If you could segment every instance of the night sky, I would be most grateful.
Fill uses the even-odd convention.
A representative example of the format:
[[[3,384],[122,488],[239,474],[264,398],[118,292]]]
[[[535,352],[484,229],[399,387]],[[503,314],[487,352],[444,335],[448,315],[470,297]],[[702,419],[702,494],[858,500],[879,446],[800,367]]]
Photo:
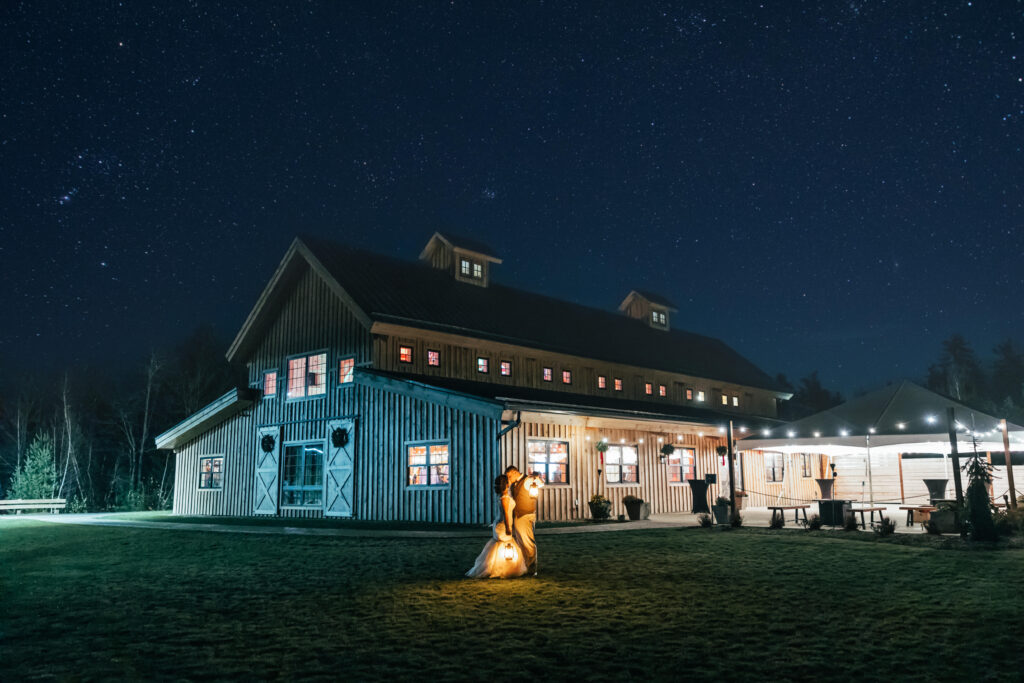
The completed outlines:
[[[675,325],[722,338],[767,371],[797,377],[817,368],[824,382],[847,393],[925,371],[946,336],[961,331],[983,356],[1006,335],[1024,342],[1024,5],[1010,2],[638,3],[515,3],[501,10],[484,3],[258,4],[259,10],[195,3],[2,3],[0,32],[0,369],[61,369],[85,363],[140,363],[150,348],[171,345],[204,321],[232,337],[296,233],[309,232],[413,259],[436,228],[472,235],[493,245],[506,260],[494,277],[506,283],[613,310],[631,288],[654,289],[679,304]]]

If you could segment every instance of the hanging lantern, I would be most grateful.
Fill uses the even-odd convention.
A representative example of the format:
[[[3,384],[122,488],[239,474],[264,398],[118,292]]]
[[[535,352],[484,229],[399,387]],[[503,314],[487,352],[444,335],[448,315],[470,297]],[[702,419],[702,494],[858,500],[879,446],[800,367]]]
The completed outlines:
[[[507,542],[503,549],[503,556],[506,561],[513,562],[517,559],[518,553],[515,547],[511,542]]]
[[[536,498],[539,496],[541,486],[540,481],[538,477],[533,477],[533,480],[528,488],[528,492],[531,497]]]

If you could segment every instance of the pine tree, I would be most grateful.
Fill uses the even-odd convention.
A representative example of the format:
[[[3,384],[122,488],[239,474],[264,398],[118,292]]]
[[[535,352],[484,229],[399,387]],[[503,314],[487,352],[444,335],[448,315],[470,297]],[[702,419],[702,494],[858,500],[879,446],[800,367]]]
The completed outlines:
[[[21,470],[17,471],[12,479],[8,495],[12,499],[48,499],[53,497],[56,480],[56,472],[53,456],[53,446],[49,435],[40,432],[30,444]]]

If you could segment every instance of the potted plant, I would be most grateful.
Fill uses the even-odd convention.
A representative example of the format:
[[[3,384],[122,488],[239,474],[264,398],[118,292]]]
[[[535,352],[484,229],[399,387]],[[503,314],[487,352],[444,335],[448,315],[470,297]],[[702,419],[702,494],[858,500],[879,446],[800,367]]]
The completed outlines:
[[[957,533],[959,529],[959,510],[955,504],[944,503],[939,505],[936,511],[931,512],[928,524],[929,529],[938,534],[953,533]]]
[[[730,502],[728,499],[719,495],[716,499],[712,509],[716,525],[717,524],[729,524]]]
[[[606,520],[610,518],[611,505],[611,501],[599,494],[594,494],[589,501],[588,504],[594,522]]]
[[[623,497],[622,501],[625,507],[630,520],[634,521],[642,519],[644,503],[643,499],[631,494]]]

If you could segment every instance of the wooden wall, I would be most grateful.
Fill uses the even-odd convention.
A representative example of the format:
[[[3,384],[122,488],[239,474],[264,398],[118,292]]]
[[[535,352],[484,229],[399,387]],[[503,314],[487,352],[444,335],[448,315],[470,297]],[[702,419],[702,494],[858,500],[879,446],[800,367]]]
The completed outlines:
[[[772,482],[767,480],[765,451],[744,451],[739,456],[743,466],[742,487],[746,495],[744,507],[764,507],[770,505],[784,505],[805,504],[820,498],[820,491],[814,478],[824,476],[824,462],[819,454],[809,454],[811,458],[811,477],[803,477],[802,454],[783,454],[784,472],[782,481]]]
[[[701,378],[613,363],[449,334],[433,332],[395,325],[374,324],[373,367],[395,372],[476,381],[611,398],[649,401],[653,405],[685,405],[712,409],[740,417],[747,415],[776,416],[775,392]],[[399,362],[399,346],[412,346],[414,353],[413,364]],[[428,349],[441,351],[440,366],[427,366],[426,353]],[[477,357],[488,357],[490,369],[486,375],[477,371]],[[500,376],[499,363],[503,360],[512,361],[512,376]],[[553,379],[549,382],[542,380],[543,367],[551,367]],[[608,387],[602,390],[597,387],[597,375],[605,375]],[[562,370],[572,371],[572,384],[563,384]],[[613,391],[615,377],[623,379],[623,392]],[[723,392],[730,396],[729,405],[721,405],[719,398]],[[666,385],[667,397],[658,396],[658,385]],[[740,396],[740,406],[734,408],[731,404],[732,395]],[[646,395],[644,384],[652,383],[653,395]],[[705,402],[697,401],[697,391],[705,391]],[[689,387],[693,392],[693,400],[687,400],[684,392]]]
[[[501,438],[501,468],[513,463],[520,471],[529,471],[527,456],[527,442],[532,439],[551,439],[569,442],[569,482],[565,485],[550,485],[543,489],[538,510],[538,520],[571,520],[591,517],[587,501],[597,492],[612,501],[612,515],[625,514],[622,498],[632,493],[650,503],[652,513],[689,512],[693,506],[689,484],[669,484],[667,465],[660,464],[660,437],[667,443],[696,449],[696,476],[701,479],[706,472],[719,473],[715,448],[725,443],[724,439],[684,434],[681,441],[676,433],[629,429],[589,428],[568,420],[554,420],[550,422],[524,421]],[[638,446],[639,484],[608,484],[603,473],[598,475],[599,455],[595,448],[597,442],[606,436],[611,444],[624,443]],[[720,483],[709,487],[709,504],[723,490],[727,496],[727,484],[723,487]]]

